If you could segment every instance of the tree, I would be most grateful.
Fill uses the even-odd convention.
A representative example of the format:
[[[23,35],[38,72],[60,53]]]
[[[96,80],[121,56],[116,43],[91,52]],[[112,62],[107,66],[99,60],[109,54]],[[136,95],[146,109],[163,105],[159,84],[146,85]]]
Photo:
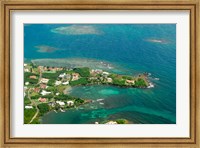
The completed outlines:
[[[55,80],[50,79],[47,84],[49,86],[54,86],[55,82]]]
[[[140,87],[147,87],[147,85],[144,79],[140,78],[139,78],[135,81],[135,85],[133,86]]]
[[[126,120],[124,119],[118,119],[115,121],[119,124],[125,124],[126,122]]]
[[[88,67],[85,67],[81,68],[76,68],[75,67],[74,72],[79,73],[81,77],[89,77],[90,75],[90,71]]]
[[[85,85],[89,83],[90,82],[86,79],[88,78],[81,78],[75,81],[70,81],[70,85],[72,86],[81,85]]]
[[[48,104],[46,103],[40,103],[42,104],[38,104],[38,110],[39,108],[40,115],[42,115],[48,112],[49,112],[50,108]]]

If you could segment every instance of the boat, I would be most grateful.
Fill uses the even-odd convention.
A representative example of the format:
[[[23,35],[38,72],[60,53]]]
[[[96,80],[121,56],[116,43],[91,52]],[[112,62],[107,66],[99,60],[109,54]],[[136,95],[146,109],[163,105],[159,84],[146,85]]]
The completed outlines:
[[[97,99],[98,102],[101,101],[105,100],[103,99]]]

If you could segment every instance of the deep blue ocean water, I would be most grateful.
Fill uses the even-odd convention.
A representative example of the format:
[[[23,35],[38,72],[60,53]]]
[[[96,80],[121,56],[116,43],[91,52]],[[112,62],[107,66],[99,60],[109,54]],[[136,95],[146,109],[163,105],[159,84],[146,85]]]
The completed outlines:
[[[148,89],[126,88],[121,88],[109,86],[96,86],[76,87],[71,90],[71,95],[87,98],[95,100],[102,98],[102,102],[96,101],[92,104],[83,106],[77,109],[73,109],[64,113],[59,113],[51,112],[44,116],[41,122],[47,124],[53,123],[62,124],[94,123],[96,121],[112,120],[122,118],[127,119],[133,123],[145,123],[149,124],[170,123],[176,123],[176,24],[170,24],[114,24],[86,24],[82,26],[89,26],[89,28],[86,27],[82,32],[82,30],[81,25],[51,24],[36,24],[34,25],[25,25],[24,30],[24,57],[29,60],[33,59],[54,58],[52,59],[62,58],[66,59],[71,58],[86,58],[107,61],[124,68],[120,69],[116,68],[112,70],[124,74],[137,74],[145,72],[151,73],[150,79],[156,87]],[[52,31],[60,27],[67,27],[58,32]],[[38,47],[45,47],[47,50],[40,52]],[[156,39],[162,42],[155,42]],[[155,80],[155,78],[159,78],[159,80]]]

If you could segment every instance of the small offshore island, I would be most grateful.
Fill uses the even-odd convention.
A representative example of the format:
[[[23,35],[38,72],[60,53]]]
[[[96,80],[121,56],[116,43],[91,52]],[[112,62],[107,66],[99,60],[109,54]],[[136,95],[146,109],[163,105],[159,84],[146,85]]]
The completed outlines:
[[[84,104],[92,102],[89,98],[81,98],[72,96],[67,93],[71,88],[71,87],[83,85],[87,86],[88,85],[111,85],[119,87],[149,88],[153,86],[147,79],[149,73],[140,74],[136,76],[121,75],[112,73],[99,69],[91,69],[87,67],[68,68],[66,67],[55,67],[36,65],[31,62],[24,64],[24,107],[25,105],[24,114],[24,124],[40,124],[40,117],[47,113],[51,111],[58,112],[64,112],[72,108],[76,108]],[[130,122],[125,119],[117,119],[114,121],[105,121],[100,124],[126,124]],[[95,122],[95,124],[99,124],[98,122]]]

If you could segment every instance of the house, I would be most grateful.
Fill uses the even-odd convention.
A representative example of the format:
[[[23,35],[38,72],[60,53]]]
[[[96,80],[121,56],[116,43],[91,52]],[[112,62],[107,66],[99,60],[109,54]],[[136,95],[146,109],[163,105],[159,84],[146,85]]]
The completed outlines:
[[[26,65],[28,64],[24,63],[24,67],[28,66]]]
[[[41,98],[41,97],[37,100],[41,102],[46,102],[48,100],[45,98]]]
[[[69,106],[73,106],[74,104],[74,102],[72,101],[67,101],[67,105]]]
[[[59,78],[63,78],[67,75],[64,73],[63,73],[59,75]]]
[[[38,93],[40,90],[40,88],[36,87],[35,89],[34,87],[34,92]]]
[[[29,85],[29,82],[25,82],[25,85]]]
[[[107,82],[110,83],[112,83],[112,78],[107,78]]]
[[[34,75],[33,75],[28,78],[32,79],[34,79],[38,78]]]
[[[42,78],[40,81],[40,83],[43,83],[47,84],[49,80],[50,79]]]
[[[89,80],[97,80],[99,78],[95,77],[90,77]]]
[[[64,82],[61,84],[65,85],[68,85],[69,83],[69,81]]]
[[[135,84],[135,81],[133,80],[126,80],[127,85],[128,84],[133,84],[131,85]]]
[[[28,68],[26,68],[25,67],[24,72],[30,72]]]
[[[92,74],[101,74],[103,71],[100,69],[93,69],[89,72]]]
[[[103,72],[102,75],[109,75],[109,73],[107,72]]]
[[[55,85],[59,85],[63,82],[60,81],[57,81],[56,80]]]
[[[56,93],[56,97],[57,96],[61,93]]]
[[[78,80],[79,78],[79,73],[73,73],[72,76],[72,81]]]
[[[51,93],[52,92],[48,92],[44,90],[42,90],[41,94],[43,95],[47,95]]]
[[[33,109],[33,106],[25,106],[25,109]]]
[[[65,103],[61,101],[57,101],[55,102],[61,106],[64,106],[65,104]]]
[[[41,82],[40,87],[40,88],[45,89],[47,88],[47,85],[46,84],[42,84]]]

